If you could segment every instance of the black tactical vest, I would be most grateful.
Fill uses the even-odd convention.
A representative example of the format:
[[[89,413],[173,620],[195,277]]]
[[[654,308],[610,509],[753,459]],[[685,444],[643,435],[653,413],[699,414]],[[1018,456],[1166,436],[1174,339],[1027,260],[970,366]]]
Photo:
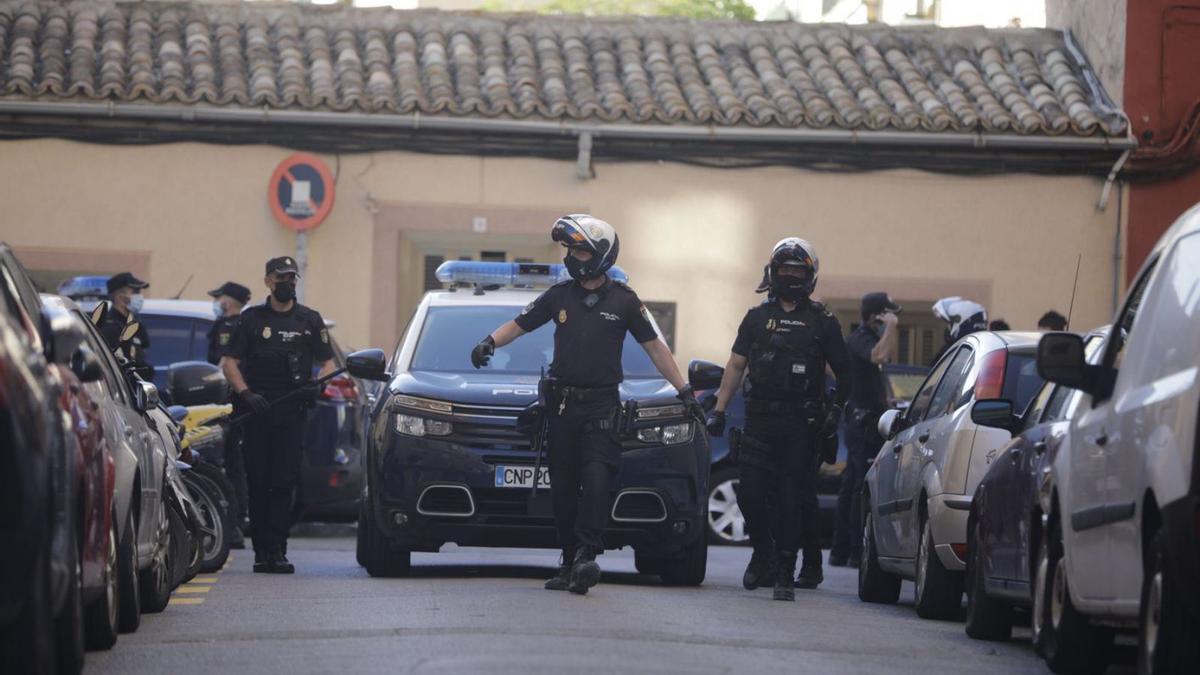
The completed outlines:
[[[755,338],[749,357],[749,398],[771,400],[791,400],[820,399],[824,392],[826,362],[821,343],[822,313],[809,302],[792,312],[786,312],[774,303],[762,305],[756,312]]]

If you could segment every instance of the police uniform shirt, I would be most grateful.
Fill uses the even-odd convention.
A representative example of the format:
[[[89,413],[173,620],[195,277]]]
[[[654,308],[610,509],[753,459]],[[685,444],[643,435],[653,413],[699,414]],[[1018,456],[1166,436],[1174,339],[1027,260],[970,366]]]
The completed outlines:
[[[850,358],[852,386],[851,404],[854,408],[880,412],[887,408],[887,398],[883,370],[883,366],[872,362],[871,353],[881,338],[867,324],[863,324],[850,334],[846,343]]]
[[[297,303],[288,312],[277,312],[266,304],[252,306],[242,313],[225,354],[239,361],[239,367],[249,387],[258,392],[284,392],[311,381],[314,364],[333,359],[333,353],[324,321],[317,311]]]
[[[793,311],[785,311],[776,300],[769,300],[749,310],[741,322],[731,351],[748,359],[751,381],[746,397],[761,400],[786,400],[817,399],[824,396],[826,363],[832,369],[837,381],[837,401],[844,402],[850,390],[850,377],[847,353],[839,322],[822,304],[810,301],[798,303]],[[755,381],[756,357],[761,357],[772,343],[786,356],[768,366],[775,376],[771,382]]]
[[[551,320],[555,321],[554,358],[550,373],[564,385],[579,387],[598,387],[615,386],[623,380],[622,349],[626,332],[630,332],[639,344],[658,338],[647,312],[634,291],[625,285],[610,279],[600,289],[588,290],[575,281],[562,282],[548,289],[525,308],[515,321],[522,330],[530,333]],[[589,307],[589,296],[595,296],[593,306]]]
[[[116,351],[120,344],[120,338],[129,320],[127,316],[110,307],[97,328],[99,332],[111,350]],[[130,350],[129,359],[140,364],[145,361],[145,352],[150,346],[150,341],[145,324],[140,324],[130,343]]]
[[[225,354],[231,343],[233,335],[240,320],[240,314],[229,317],[223,316],[216,319],[208,333],[207,361],[216,365]]]

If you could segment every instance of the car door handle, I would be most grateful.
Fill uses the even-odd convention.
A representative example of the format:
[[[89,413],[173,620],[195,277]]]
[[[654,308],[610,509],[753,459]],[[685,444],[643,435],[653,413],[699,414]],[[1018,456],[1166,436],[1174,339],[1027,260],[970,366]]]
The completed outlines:
[[[1047,444],[1043,441],[1039,441],[1033,445],[1033,450],[1039,455],[1043,454],[1047,448]]]
[[[135,434],[134,428],[129,427],[124,428],[124,435],[127,440],[132,440]]]
[[[1088,440],[1098,446],[1103,447],[1107,444],[1109,439],[1107,433],[1102,433]]]
[[[923,444],[927,442],[930,437],[930,432],[926,432],[918,437],[918,441]]]
[[[1010,448],[1008,452],[1009,459],[1015,463],[1015,462],[1019,461],[1021,455],[1020,446],[1015,446]]]
[[[892,452],[898,454],[903,446],[901,444],[897,443],[892,446],[891,449]]]

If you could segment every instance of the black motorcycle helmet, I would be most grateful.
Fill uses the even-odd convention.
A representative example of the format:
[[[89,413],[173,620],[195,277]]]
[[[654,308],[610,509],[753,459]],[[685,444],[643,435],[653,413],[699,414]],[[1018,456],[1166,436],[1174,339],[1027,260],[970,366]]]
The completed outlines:
[[[593,255],[589,260],[583,261],[571,256],[569,250],[564,259],[564,264],[572,278],[580,281],[602,275],[614,265],[619,253],[619,239],[614,229],[609,223],[587,214],[571,214],[559,218],[554,225],[551,234],[552,240],[570,249],[576,248],[585,250]]]
[[[819,272],[819,260],[812,245],[805,240],[795,237],[789,237],[778,242],[773,249],[767,268],[767,277],[772,296],[789,301],[798,301],[808,299],[815,290]],[[801,268],[803,275],[782,275],[778,272],[784,267]]]

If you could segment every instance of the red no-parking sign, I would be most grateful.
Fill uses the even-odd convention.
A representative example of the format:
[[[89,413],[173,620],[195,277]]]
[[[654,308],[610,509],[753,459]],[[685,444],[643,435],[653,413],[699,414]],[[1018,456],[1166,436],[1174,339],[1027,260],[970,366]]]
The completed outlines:
[[[268,187],[268,200],[272,213],[282,225],[298,232],[308,231],[316,227],[329,215],[334,203],[334,181],[328,166],[318,157],[305,153],[296,153],[283,160],[272,174]]]

